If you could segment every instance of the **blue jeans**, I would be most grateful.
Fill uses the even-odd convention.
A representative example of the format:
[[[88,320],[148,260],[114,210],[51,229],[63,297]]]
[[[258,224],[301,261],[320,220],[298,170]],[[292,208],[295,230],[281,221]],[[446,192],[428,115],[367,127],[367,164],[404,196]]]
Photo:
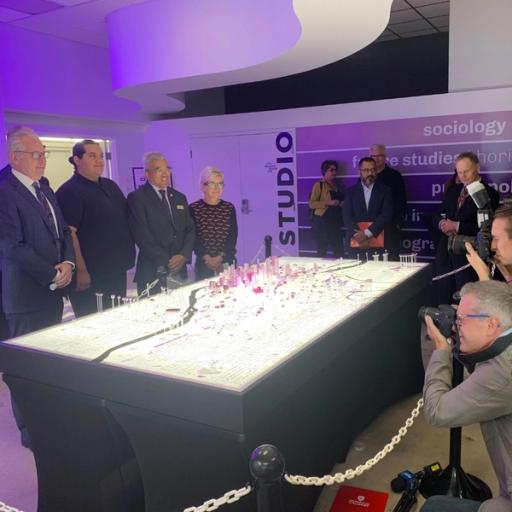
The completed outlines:
[[[477,512],[481,504],[481,503],[477,501],[447,496],[433,496],[427,499],[420,512]]]

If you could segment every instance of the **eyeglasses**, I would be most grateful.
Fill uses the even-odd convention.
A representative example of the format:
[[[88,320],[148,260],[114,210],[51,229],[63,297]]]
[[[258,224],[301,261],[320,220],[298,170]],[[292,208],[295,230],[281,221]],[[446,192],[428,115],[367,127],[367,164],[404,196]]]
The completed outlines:
[[[205,182],[204,185],[213,190],[218,189],[223,189],[225,185],[224,182],[219,182],[207,181],[209,182]]]
[[[476,314],[458,314],[457,313],[455,322],[456,320],[457,325],[461,325],[463,321],[467,318],[478,318],[482,319],[486,318],[490,318],[490,315],[486,314],[478,314],[474,313]]]
[[[387,155],[383,154],[373,154],[375,155],[370,155],[371,158],[385,157]]]
[[[30,154],[31,156],[34,160],[38,160],[44,157],[46,159],[50,156],[50,152],[48,151],[41,152],[37,151],[25,151],[17,150],[16,153],[21,153]]]

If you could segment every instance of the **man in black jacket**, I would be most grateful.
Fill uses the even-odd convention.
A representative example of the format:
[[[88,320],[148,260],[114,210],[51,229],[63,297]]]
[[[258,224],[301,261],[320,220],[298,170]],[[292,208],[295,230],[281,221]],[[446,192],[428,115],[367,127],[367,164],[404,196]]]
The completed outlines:
[[[128,210],[125,196],[115,182],[102,176],[104,168],[103,153],[99,144],[93,140],[85,139],[75,144],[69,161],[76,171],[57,191],[56,195],[65,219],[70,227],[76,259],[76,278],[69,292],[69,298],[77,318],[97,311],[96,293],[102,293],[106,299],[112,295],[124,297],[127,291],[126,272],[133,266],[135,259],[135,248],[128,225]],[[112,301],[104,300],[104,304],[107,308]]]
[[[360,180],[353,186],[346,190],[343,212],[343,218],[347,231],[347,242],[353,246],[355,245],[364,250],[369,248],[373,242],[381,233],[391,221],[393,212],[391,190],[381,181],[377,179],[377,175],[375,161],[368,156],[359,161]],[[387,250],[385,234],[384,236],[384,246]]]
[[[469,195],[467,185],[480,180],[480,167],[477,155],[472,152],[462,152],[456,159],[456,168],[460,183],[449,188],[444,197],[443,202],[434,219],[434,224],[439,230],[441,234],[436,252],[436,274],[441,275],[468,264],[464,249],[460,254],[454,254],[450,247],[450,243],[456,235],[476,236],[479,230],[476,205]],[[438,291],[438,303],[453,303],[453,292],[461,289],[464,284],[478,279],[477,274],[470,268],[443,279],[437,281]],[[499,194],[495,189],[482,182],[491,200],[491,209],[496,209],[499,203]]]
[[[151,152],[144,155],[144,166],[147,182],[138,189],[128,195],[129,217],[129,224],[132,234],[139,249],[135,278],[139,295],[145,289],[147,285],[157,279],[160,269],[167,269],[171,274],[183,279],[187,278],[186,263],[190,262],[195,238],[195,231],[194,224],[189,212],[188,202],[185,195],[170,187],[171,169],[163,153]],[[158,291],[156,286],[153,290]]]

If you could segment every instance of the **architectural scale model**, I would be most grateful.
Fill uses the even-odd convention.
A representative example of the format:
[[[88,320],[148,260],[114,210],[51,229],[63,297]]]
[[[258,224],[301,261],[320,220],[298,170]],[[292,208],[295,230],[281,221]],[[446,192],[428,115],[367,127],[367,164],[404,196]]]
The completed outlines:
[[[425,266],[411,257],[398,262],[339,260],[323,260],[308,258],[272,257],[261,263],[226,269],[219,277],[164,292],[148,299],[134,300],[106,297],[115,304],[115,308],[5,342],[17,346],[88,360],[96,364],[111,365],[240,392],[333,328],[381,297],[394,286],[406,280]]]

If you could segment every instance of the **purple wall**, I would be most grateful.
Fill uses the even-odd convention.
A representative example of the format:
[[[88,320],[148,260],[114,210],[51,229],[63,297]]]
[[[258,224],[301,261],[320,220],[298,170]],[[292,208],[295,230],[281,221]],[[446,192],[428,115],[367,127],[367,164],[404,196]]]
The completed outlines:
[[[408,198],[407,219],[402,246],[403,252],[418,252],[423,259],[433,258],[434,247],[422,218],[423,214],[430,214],[437,209],[442,199],[443,183],[453,174],[455,158],[460,152],[470,150],[476,152],[480,158],[482,177],[498,190],[502,198],[512,195],[512,111],[468,114],[393,120],[297,128],[296,133],[299,215],[299,249],[301,254],[308,255],[315,247],[307,214],[309,193],[314,183],[319,179],[321,161],[331,158],[339,162],[342,188],[351,187],[358,178],[357,161],[368,154],[368,147],[374,143],[386,144],[389,165],[401,171],[405,181]]]
[[[0,38],[1,42],[0,61],[0,80],[2,84],[5,110],[62,116],[119,120],[140,120],[139,108],[136,104],[114,96],[111,83],[108,50],[66,40],[0,23]]]
[[[143,129],[142,119],[137,105],[114,95],[111,85],[108,50],[66,40],[0,23],[0,114],[0,167],[6,164],[5,129],[21,124],[33,127],[40,135],[47,136],[89,137],[107,138],[114,142],[114,176],[124,190],[130,190],[130,175],[132,166],[139,165],[143,149]]]

